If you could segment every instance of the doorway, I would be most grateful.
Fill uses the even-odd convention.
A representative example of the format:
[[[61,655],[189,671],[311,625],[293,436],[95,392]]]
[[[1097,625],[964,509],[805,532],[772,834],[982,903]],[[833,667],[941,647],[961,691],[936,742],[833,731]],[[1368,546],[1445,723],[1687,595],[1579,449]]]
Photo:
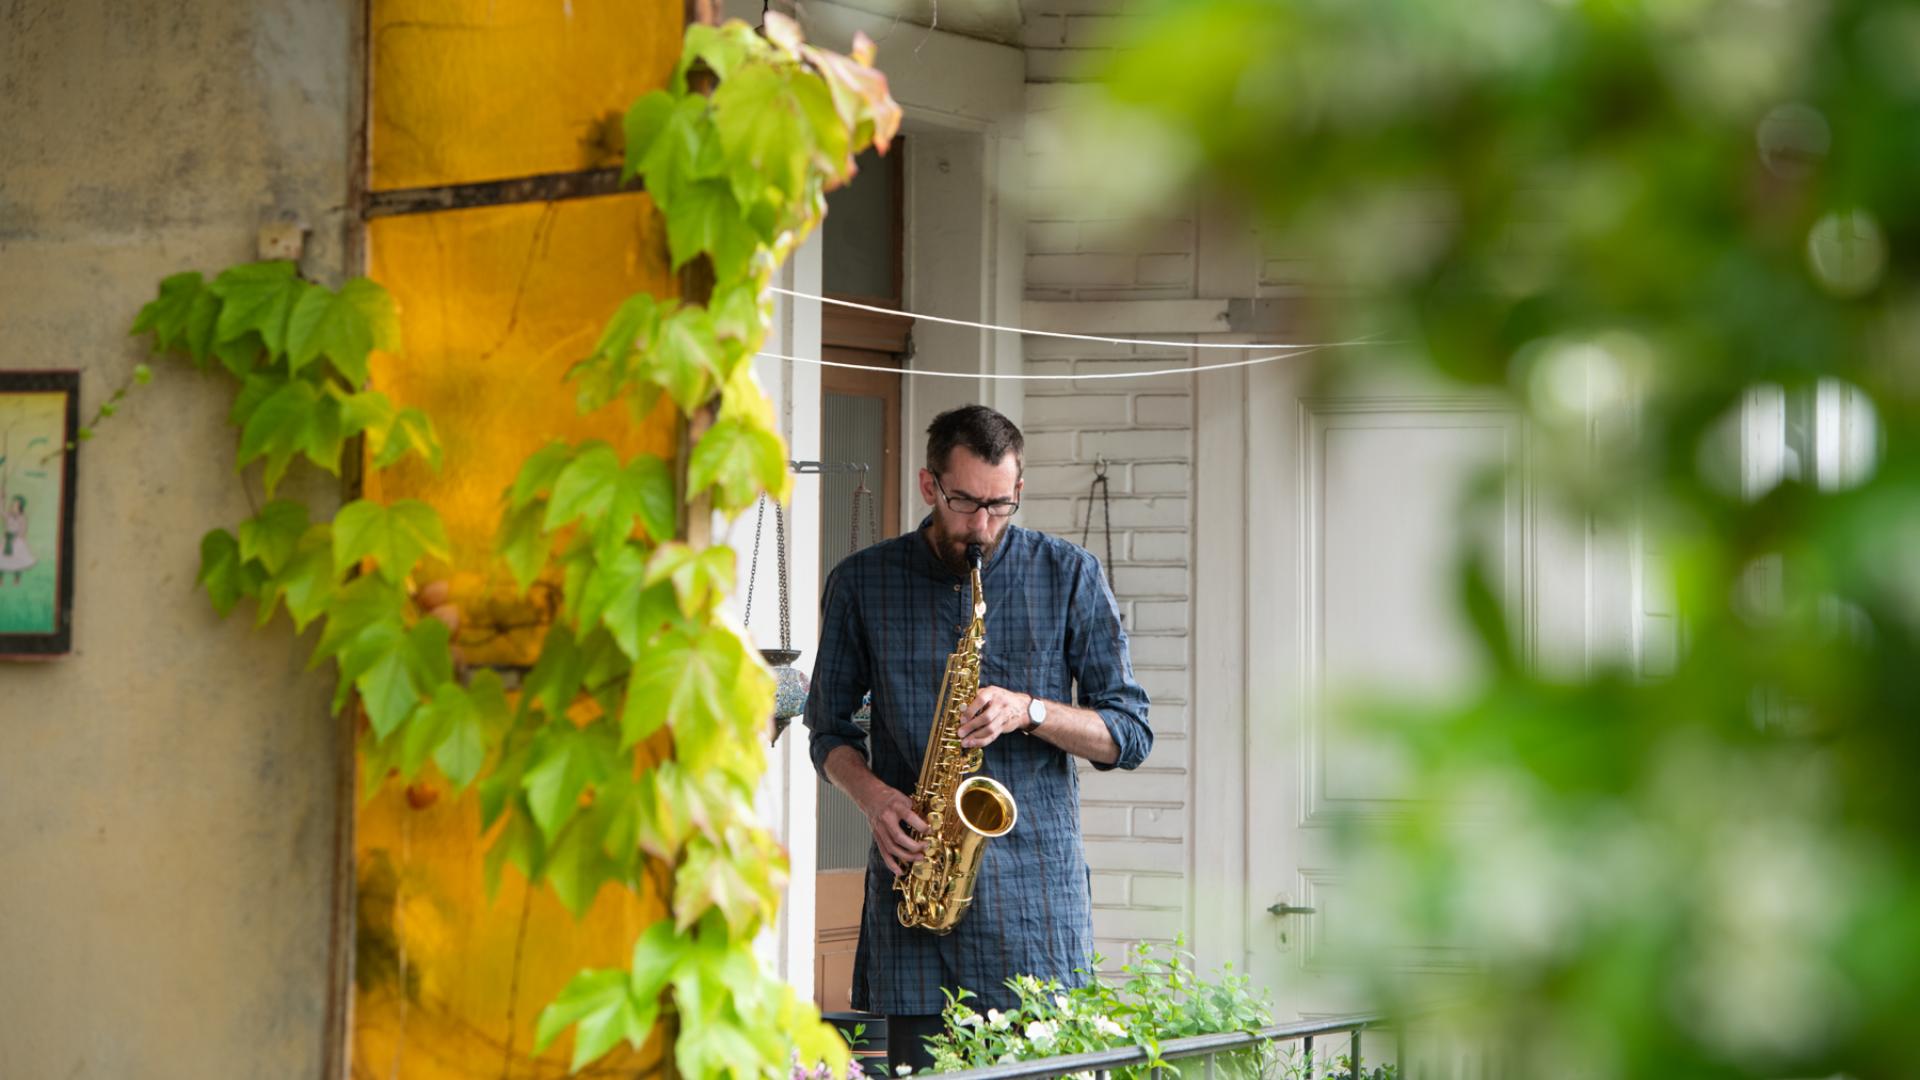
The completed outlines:
[[[828,362],[857,366],[821,369],[821,457],[825,462],[866,466],[863,471],[830,471],[821,476],[820,581],[852,551],[900,532],[903,383],[902,369],[911,347],[911,318],[898,313],[904,295],[903,148],[886,156],[862,155],[854,182],[829,195],[829,210],[823,238],[823,278],[825,295],[888,310],[876,311],[825,305],[822,316],[822,356]],[[841,790],[822,782],[817,802],[815,997],[824,1012],[848,1011],[871,834],[863,813]]]

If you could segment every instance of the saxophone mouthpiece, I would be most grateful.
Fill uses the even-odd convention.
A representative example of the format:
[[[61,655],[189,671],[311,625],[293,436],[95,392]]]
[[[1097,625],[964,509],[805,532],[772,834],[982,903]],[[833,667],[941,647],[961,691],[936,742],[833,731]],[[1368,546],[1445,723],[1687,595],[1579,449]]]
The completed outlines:
[[[972,568],[977,570],[981,568],[983,563],[983,550],[980,544],[969,544],[966,549],[967,561]]]

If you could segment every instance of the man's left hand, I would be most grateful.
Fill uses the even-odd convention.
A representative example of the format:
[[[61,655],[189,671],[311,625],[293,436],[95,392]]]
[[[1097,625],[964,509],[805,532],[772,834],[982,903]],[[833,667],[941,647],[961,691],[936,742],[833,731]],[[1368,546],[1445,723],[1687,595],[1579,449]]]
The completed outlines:
[[[995,741],[1000,735],[1021,730],[1029,724],[1027,708],[1032,696],[998,687],[981,686],[963,716],[959,729],[962,745],[969,748],[984,747]]]

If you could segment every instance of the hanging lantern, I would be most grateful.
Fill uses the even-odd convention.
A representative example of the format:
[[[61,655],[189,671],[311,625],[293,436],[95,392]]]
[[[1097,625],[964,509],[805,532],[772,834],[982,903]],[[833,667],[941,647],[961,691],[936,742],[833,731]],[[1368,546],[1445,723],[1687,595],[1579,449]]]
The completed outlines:
[[[806,673],[790,665],[802,654],[798,649],[762,649],[761,654],[772,668],[776,681],[775,708],[773,718],[775,728],[773,737],[777,740],[779,733],[791,719],[803,712],[810,686]]]
[[[809,689],[807,675],[791,665],[802,653],[791,648],[790,591],[784,508],[776,502],[774,508],[776,523],[776,557],[778,566],[780,647],[760,650],[762,656],[772,669],[776,682],[775,705],[771,723],[770,744],[775,743],[793,718],[803,712]],[[753,588],[757,575],[759,545],[767,498],[762,495],[757,514],[752,565],[743,616],[750,621]]]

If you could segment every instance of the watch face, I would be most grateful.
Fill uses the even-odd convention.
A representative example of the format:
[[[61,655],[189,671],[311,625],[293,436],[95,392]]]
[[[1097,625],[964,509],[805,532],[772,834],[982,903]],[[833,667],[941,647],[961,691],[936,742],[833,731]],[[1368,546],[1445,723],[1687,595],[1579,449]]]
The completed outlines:
[[[1030,721],[1036,726],[1044,722],[1046,709],[1039,699],[1033,697],[1030,701],[1027,711]]]

